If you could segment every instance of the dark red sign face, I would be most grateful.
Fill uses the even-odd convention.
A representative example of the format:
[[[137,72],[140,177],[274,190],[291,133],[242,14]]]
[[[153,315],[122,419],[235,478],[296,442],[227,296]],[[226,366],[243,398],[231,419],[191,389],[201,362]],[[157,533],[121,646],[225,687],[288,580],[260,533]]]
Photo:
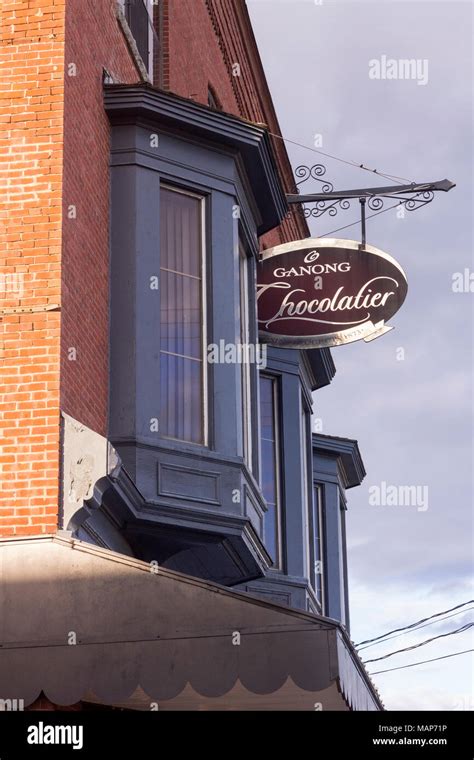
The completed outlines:
[[[362,246],[356,241],[320,238],[296,241],[264,251],[257,270],[257,302],[260,336],[263,341],[276,345],[298,348],[330,347],[362,339],[369,341],[393,328],[385,324],[398,310],[407,295],[407,280],[402,268],[391,256],[371,246]]]

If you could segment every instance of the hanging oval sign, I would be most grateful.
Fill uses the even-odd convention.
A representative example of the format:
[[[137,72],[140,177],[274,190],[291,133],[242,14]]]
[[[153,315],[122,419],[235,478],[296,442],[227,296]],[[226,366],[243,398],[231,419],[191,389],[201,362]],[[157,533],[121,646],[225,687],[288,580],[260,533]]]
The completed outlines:
[[[401,266],[389,255],[373,247],[350,240],[327,238],[309,238],[278,246],[263,251],[257,271],[257,303],[260,337],[262,341],[275,345],[293,348],[315,348],[330,347],[361,340],[369,341],[392,329],[386,323],[402,305],[407,293],[407,279]]]

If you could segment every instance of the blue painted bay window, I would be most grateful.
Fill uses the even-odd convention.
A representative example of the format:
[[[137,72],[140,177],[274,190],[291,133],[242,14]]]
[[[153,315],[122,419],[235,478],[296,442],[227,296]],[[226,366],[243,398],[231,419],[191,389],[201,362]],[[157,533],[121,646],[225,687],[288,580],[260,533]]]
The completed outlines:
[[[313,434],[312,439],[313,463],[313,518],[312,522],[313,542],[313,559],[314,567],[311,582],[324,614],[340,621],[349,629],[349,608],[346,533],[346,490],[361,484],[366,473],[356,440],[320,434]],[[321,572],[317,573],[318,561]]]
[[[259,251],[258,237],[279,224],[288,209],[266,129],[175,96],[141,86],[113,86],[106,89],[106,107],[112,126],[111,171],[111,263],[110,440],[121,460],[111,492],[100,507],[135,556],[175,570],[272,597],[291,606],[343,618],[344,584],[339,537],[343,535],[343,522],[334,506],[335,493],[311,457],[310,417],[313,391],[329,383],[335,370],[329,351],[268,348],[267,366],[259,371],[252,362],[209,361],[209,346],[249,345],[257,341],[255,285]],[[337,478],[340,453],[331,458],[331,478]],[[312,483],[322,483],[320,500]],[[159,276],[158,290],[149,286]]]
[[[255,343],[257,338],[255,292],[255,276],[259,236],[280,223],[288,209],[268,134],[265,128],[182,98],[143,86],[113,86],[106,88],[105,103],[112,127],[111,166],[111,268],[110,439],[121,459],[123,469],[140,495],[139,505],[124,507],[123,528],[135,556],[227,585],[262,576],[274,561],[264,542],[265,515],[268,508],[259,483],[259,436],[258,377],[255,363],[225,360],[226,348]],[[225,354],[210,362],[211,346]],[[159,276],[158,290],[149,286]]]
[[[329,352],[307,351],[268,347],[266,370],[260,372],[260,416],[261,486],[267,509],[264,518],[264,543],[274,562],[264,577],[245,584],[244,590],[282,603],[321,614],[322,610],[322,594],[315,575],[318,547],[315,551],[317,528],[313,519],[313,466],[310,423],[312,404],[311,391],[328,383],[335,371]]]

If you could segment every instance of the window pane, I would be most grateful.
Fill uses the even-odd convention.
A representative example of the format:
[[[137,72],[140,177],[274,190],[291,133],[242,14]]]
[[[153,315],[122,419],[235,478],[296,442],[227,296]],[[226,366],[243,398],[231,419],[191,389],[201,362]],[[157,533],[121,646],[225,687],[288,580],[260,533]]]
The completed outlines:
[[[205,443],[204,410],[203,314],[202,284],[202,232],[201,213],[202,199],[173,190],[162,188],[160,195],[160,326],[161,346],[160,369],[161,374],[160,393],[160,430],[162,435],[185,441]]]
[[[274,440],[274,419],[273,396],[273,381],[269,378],[262,377],[260,384],[261,433],[262,439]]]
[[[252,469],[252,430],[251,397],[251,368],[244,351],[244,359],[242,363],[241,379],[242,387],[242,423],[243,455],[249,469]],[[248,260],[244,248],[240,246],[239,251],[240,301],[240,322],[241,342],[244,346],[250,344],[249,305],[249,296],[248,281],[249,275]]]
[[[323,548],[322,525],[322,495],[320,485],[315,485],[313,492],[313,506],[312,527],[313,559],[314,565],[311,577],[312,585],[315,591],[318,600],[322,605],[323,599]]]
[[[201,341],[201,281],[197,278],[161,271],[161,349],[167,351],[200,359],[202,350]]]
[[[277,516],[276,505],[267,502],[268,509],[265,515],[264,538],[265,545],[267,550],[272,557],[275,558],[275,564],[278,557],[277,532]]]
[[[149,50],[148,46],[149,24],[148,12],[146,5],[146,0],[126,0],[125,5],[127,21],[138,48],[141,58],[148,69],[148,58]]]
[[[308,444],[309,432],[308,428],[309,416],[302,394],[300,395],[300,408],[301,412],[300,421],[300,445],[301,467],[302,497],[303,523],[304,549],[304,559],[305,575],[310,579],[312,575],[311,556],[310,515],[309,491],[310,485],[308,478]]]
[[[160,195],[161,223],[161,267],[198,277],[201,277],[201,267],[200,256],[195,254],[200,250],[201,244],[200,238],[201,234],[200,212],[201,202],[199,198],[163,188]]]
[[[261,436],[261,489],[267,505],[267,510],[264,520],[264,540],[266,548],[274,561],[272,566],[280,568],[281,528],[280,523],[279,486],[278,480],[280,463],[279,459],[277,421],[276,413],[277,409],[276,398],[276,380],[270,377],[260,376],[260,414]]]
[[[261,444],[262,460],[262,491],[267,502],[275,503],[276,499],[276,485],[275,480],[276,476],[275,467],[275,446],[274,441],[268,440],[262,438]]]
[[[203,437],[201,405],[201,362],[162,353],[160,359],[161,383],[161,404],[160,429],[165,430],[166,435],[181,440],[195,442],[201,441]]]
[[[314,500],[313,507],[314,512],[313,515],[313,540],[315,545],[314,550],[315,556],[315,560],[320,559],[318,555],[319,535],[319,503],[320,499],[319,492],[319,487],[315,485],[313,495]]]

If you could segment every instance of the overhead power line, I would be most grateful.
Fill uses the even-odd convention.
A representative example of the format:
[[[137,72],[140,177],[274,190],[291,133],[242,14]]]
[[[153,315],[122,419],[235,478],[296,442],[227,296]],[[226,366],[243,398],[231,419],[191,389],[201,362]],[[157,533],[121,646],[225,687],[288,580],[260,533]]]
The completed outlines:
[[[441,656],[423,661],[420,661],[406,665],[369,673],[369,676],[373,676],[382,673],[390,672],[398,670],[403,669],[414,667],[419,665],[433,662],[446,659],[457,656],[472,652],[474,652],[474,648],[472,649],[464,650],[459,652],[453,653],[447,655]]]
[[[364,661],[365,665],[372,662],[379,661],[403,652],[410,651],[414,649],[418,648],[438,639],[447,637],[451,635],[457,634],[465,631],[473,627],[474,627],[474,623],[469,623],[455,630],[442,634],[436,636],[424,641],[405,648],[400,649],[389,653],[379,657]]]
[[[362,163],[344,159],[342,158],[308,146],[275,133],[269,132],[270,135],[285,142],[293,144],[315,153],[319,154],[323,156],[337,161],[369,172],[388,179],[399,180],[410,183],[412,182],[412,180],[383,172],[376,169],[372,169],[366,166]]]
[[[408,634],[412,632],[416,632],[424,628],[441,622],[455,616],[466,613],[474,609],[474,607],[470,607],[467,609],[463,609],[446,616],[423,624],[412,630],[406,630],[392,636],[389,636],[381,641],[375,641],[371,643],[364,646],[358,648],[359,652],[367,648],[378,645],[395,638]]]
[[[391,630],[386,633],[373,638],[372,639],[364,640],[354,645],[357,649],[362,645],[368,644],[372,642],[378,641],[398,632],[415,628],[419,626],[419,625],[437,617],[447,614],[470,604],[474,604],[474,599],[472,599],[448,609],[419,620],[416,622],[406,626]]]

